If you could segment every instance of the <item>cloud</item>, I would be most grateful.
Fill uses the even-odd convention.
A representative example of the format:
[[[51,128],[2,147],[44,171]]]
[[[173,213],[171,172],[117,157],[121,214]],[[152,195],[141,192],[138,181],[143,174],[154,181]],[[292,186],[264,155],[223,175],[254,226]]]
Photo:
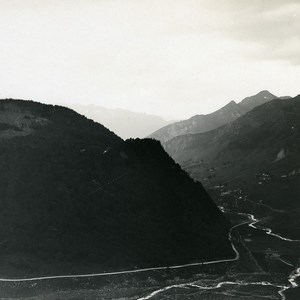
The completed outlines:
[[[223,36],[245,43],[250,43],[255,46],[246,54],[254,58],[266,60],[284,60],[296,65],[300,64],[300,5],[299,1],[287,0],[274,0],[270,1],[256,0],[249,1],[239,0],[231,0],[227,1],[223,1],[221,5],[217,5],[213,0],[211,5],[205,5],[210,13],[219,17],[219,22],[215,24],[214,31]]]

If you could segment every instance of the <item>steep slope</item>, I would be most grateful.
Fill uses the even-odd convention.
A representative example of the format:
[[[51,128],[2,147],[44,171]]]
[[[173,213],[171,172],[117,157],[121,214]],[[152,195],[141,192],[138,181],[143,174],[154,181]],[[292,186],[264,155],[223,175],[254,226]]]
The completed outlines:
[[[200,183],[196,183],[171,159],[158,142],[148,139],[123,141],[104,127],[66,108],[18,100],[1,100],[0,105],[0,227],[0,267],[2,276],[28,276],[46,274],[75,273],[127,269],[138,267],[177,264],[198,260],[234,256],[227,237],[229,224],[207,194]]]
[[[164,119],[158,116],[141,113],[134,112],[122,109],[108,109],[100,106],[92,105],[72,105],[71,108],[78,112],[93,120],[102,124],[114,132],[119,136],[124,139],[131,138],[143,138],[147,136],[156,130],[168,124]]]
[[[199,133],[209,131],[216,128],[228,123],[236,119],[241,116],[245,112],[243,108],[233,101],[222,108],[210,114],[206,115],[196,115],[189,119],[171,124],[162,128],[150,135],[150,137],[158,140],[164,143],[176,136],[187,134]]]
[[[212,131],[200,134],[189,135],[185,135],[174,138],[166,144],[166,150],[171,156],[181,163],[192,161],[196,162],[200,160],[212,162],[232,160],[244,160],[249,157],[253,158],[251,162],[259,165],[262,161],[266,161],[272,164],[286,157],[284,153],[295,154],[298,150],[297,144],[299,136],[298,130],[300,109],[299,101],[299,97],[285,100],[276,100],[258,107],[235,121]]]
[[[231,123],[207,133],[180,136],[173,139],[166,144],[166,151],[190,173],[193,178],[204,181],[207,187],[211,187],[227,184],[233,189],[242,187],[256,202],[262,201],[274,207],[288,209],[299,208],[298,200],[300,196],[300,190],[299,186],[300,180],[300,96],[292,99],[278,99],[257,107],[242,117]],[[283,199],[290,199],[284,202]]]
[[[159,140],[163,144],[170,140],[174,137],[186,134],[193,134],[206,132],[212,130],[229,123],[235,120],[249,111],[256,107],[260,105],[268,102],[277,98],[277,97],[267,91],[262,91],[257,94],[253,96],[245,98],[239,103],[232,101],[228,104],[220,109],[210,114],[206,115],[197,115],[192,117],[192,118],[171,124],[164,127],[151,134],[150,137]]]
[[[266,90],[264,90],[253,96],[247,97],[244,99],[239,103],[247,112],[251,110],[256,107],[271,101],[275,99],[277,99],[277,97]]]

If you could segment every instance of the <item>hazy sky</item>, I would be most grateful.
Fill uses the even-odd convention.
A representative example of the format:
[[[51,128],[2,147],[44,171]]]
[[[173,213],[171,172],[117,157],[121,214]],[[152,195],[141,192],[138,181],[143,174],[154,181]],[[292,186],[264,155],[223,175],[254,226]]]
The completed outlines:
[[[183,118],[196,114],[211,112],[233,99],[238,101],[261,90],[266,89],[277,95],[289,95],[294,96],[300,93],[300,1],[278,0],[105,0],[56,0],[0,0],[0,98],[10,97],[36,100],[51,103],[91,103],[109,107],[120,107],[132,110]]]

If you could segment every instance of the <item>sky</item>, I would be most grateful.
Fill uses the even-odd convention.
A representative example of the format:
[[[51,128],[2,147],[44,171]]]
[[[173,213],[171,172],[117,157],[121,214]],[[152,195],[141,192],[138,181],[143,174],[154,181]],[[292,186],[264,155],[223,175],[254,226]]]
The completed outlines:
[[[111,108],[121,108],[158,115],[171,119],[183,119],[193,115],[212,112],[232,100],[239,101],[262,90],[268,90],[278,96],[288,95],[293,96],[300,94],[300,0],[111,0],[0,0],[0,98],[30,99],[46,103],[56,103],[68,105],[72,103],[93,104]]]

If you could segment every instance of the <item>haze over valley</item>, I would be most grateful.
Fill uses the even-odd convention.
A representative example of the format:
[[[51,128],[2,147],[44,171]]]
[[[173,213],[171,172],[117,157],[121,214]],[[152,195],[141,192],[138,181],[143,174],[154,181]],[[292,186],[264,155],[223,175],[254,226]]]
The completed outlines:
[[[144,138],[151,134],[151,133],[172,122],[173,121],[167,121],[163,118],[158,116],[142,113],[134,112],[128,110],[120,109],[108,109],[100,106],[90,105],[83,105],[75,104],[69,106],[79,113],[97,122],[102,124],[111,130],[119,136],[124,139],[133,138]]]

